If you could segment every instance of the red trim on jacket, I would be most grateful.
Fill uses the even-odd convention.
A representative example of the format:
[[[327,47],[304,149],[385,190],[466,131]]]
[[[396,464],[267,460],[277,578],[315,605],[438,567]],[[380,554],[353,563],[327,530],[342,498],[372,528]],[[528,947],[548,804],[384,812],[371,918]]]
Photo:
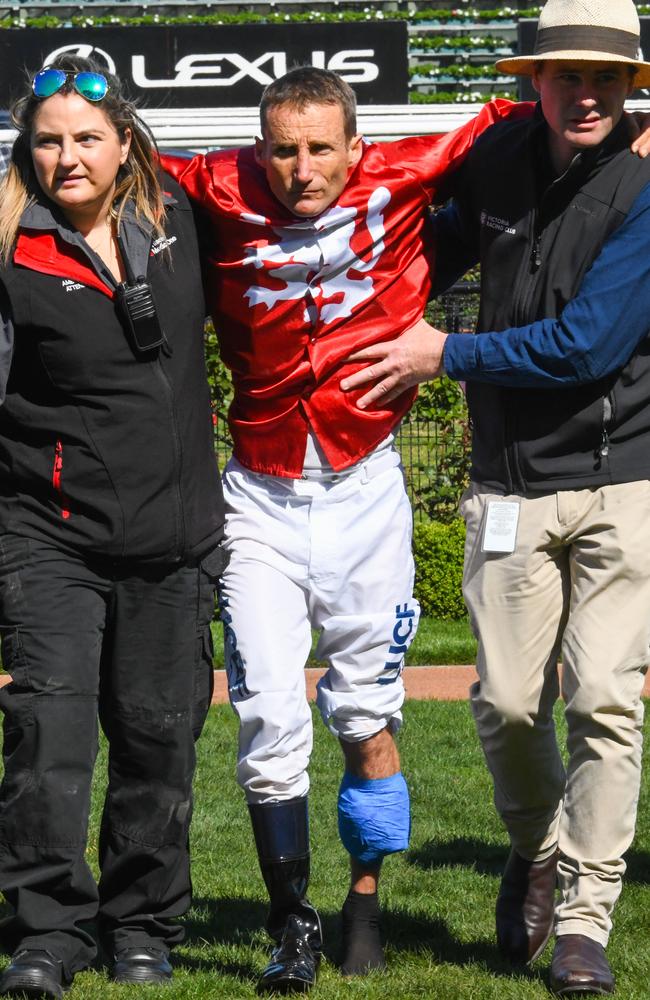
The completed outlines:
[[[14,263],[33,271],[69,279],[102,292],[110,298],[114,298],[114,291],[105,284],[90,265],[81,250],[67,243],[51,231],[41,232],[27,231],[19,234],[14,254]]]
[[[58,495],[61,503],[61,515],[64,520],[70,518],[70,511],[64,505],[67,501],[63,493],[62,484],[61,480],[63,467],[63,448],[61,440],[57,440],[55,446],[55,453],[52,478],[52,484],[54,489]]]

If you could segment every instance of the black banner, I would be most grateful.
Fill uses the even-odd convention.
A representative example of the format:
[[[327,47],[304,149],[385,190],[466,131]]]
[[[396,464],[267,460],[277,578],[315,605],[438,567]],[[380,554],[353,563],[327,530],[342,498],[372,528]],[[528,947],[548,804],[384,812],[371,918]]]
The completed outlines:
[[[366,22],[341,25],[331,24],[154,26],[57,29],[10,29],[0,31],[0,106],[7,108],[24,87],[24,69],[35,72],[62,51],[88,55],[90,51],[127,84],[132,96],[138,98],[142,106],[160,108],[256,106],[264,87],[295,65],[310,64],[333,70],[350,83],[360,104],[406,103],[408,99],[407,25],[403,22]]]
[[[518,22],[518,54],[523,55],[533,55],[537,30],[537,19],[525,19]],[[641,30],[641,59],[646,62],[650,53],[650,16],[640,16]],[[529,78],[525,76],[518,76],[518,83],[519,100],[536,100],[536,93]],[[634,99],[648,98],[650,92],[646,90],[638,90],[629,95]]]

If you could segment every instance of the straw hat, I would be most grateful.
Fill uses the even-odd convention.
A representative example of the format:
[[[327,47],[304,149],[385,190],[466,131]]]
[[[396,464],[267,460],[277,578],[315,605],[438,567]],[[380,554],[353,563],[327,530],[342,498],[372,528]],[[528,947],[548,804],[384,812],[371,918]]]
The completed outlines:
[[[532,75],[535,64],[542,60],[590,61],[623,63],[638,67],[634,80],[636,87],[650,86],[650,64],[640,59],[640,24],[635,4],[630,0],[548,0],[540,13],[534,55],[498,60],[496,69],[515,74]]]

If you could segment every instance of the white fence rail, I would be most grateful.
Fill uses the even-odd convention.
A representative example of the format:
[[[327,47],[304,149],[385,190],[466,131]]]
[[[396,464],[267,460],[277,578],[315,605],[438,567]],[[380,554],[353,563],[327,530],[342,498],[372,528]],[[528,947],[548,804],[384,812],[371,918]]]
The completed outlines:
[[[209,109],[139,109],[143,118],[151,128],[158,143],[163,148],[188,149],[202,151],[210,148],[248,145],[259,133],[259,113],[256,107]],[[394,139],[417,134],[432,134],[450,131],[466,121],[480,109],[476,106],[450,105],[421,105],[359,106],[358,111],[358,128],[369,139]],[[0,128],[0,141],[11,142],[16,134],[10,127]]]
[[[229,109],[196,110],[192,109],[179,111],[143,110],[142,115],[152,129],[159,144],[163,147],[202,149],[215,146],[237,146],[249,144],[260,133],[258,108],[233,108]],[[358,111],[358,127],[360,132],[370,139],[390,140],[412,135],[447,132],[462,124],[477,112],[478,108],[466,108],[461,105],[395,105],[391,106],[359,106]]]
[[[257,108],[243,108],[166,110],[162,109],[141,109],[142,117],[150,126],[160,147],[200,151],[215,148],[248,145],[259,133],[259,117]],[[466,122],[480,110],[480,105],[473,104],[359,106],[358,111],[358,130],[371,140],[392,140],[417,134],[438,134],[450,131]],[[627,102],[628,110],[650,112],[650,100]],[[12,128],[0,126],[0,142],[11,142],[16,135]]]

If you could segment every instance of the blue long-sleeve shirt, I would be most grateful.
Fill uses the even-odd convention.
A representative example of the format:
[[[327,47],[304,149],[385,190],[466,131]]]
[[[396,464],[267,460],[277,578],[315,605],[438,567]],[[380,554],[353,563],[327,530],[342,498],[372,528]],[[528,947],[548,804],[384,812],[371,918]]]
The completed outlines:
[[[539,320],[528,325],[496,332],[482,332],[475,335],[451,334],[446,341],[444,351],[444,369],[452,379],[488,382],[506,386],[535,388],[571,386],[597,380],[623,367],[650,329],[650,184],[638,196],[624,221],[607,241],[584,278],[579,292],[558,318]],[[445,260],[445,234],[460,236],[460,221],[453,208],[445,212],[435,227],[440,240],[439,259]],[[466,254],[450,243],[450,259],[447,277],[452,280],[473,262],[471,249]]]

